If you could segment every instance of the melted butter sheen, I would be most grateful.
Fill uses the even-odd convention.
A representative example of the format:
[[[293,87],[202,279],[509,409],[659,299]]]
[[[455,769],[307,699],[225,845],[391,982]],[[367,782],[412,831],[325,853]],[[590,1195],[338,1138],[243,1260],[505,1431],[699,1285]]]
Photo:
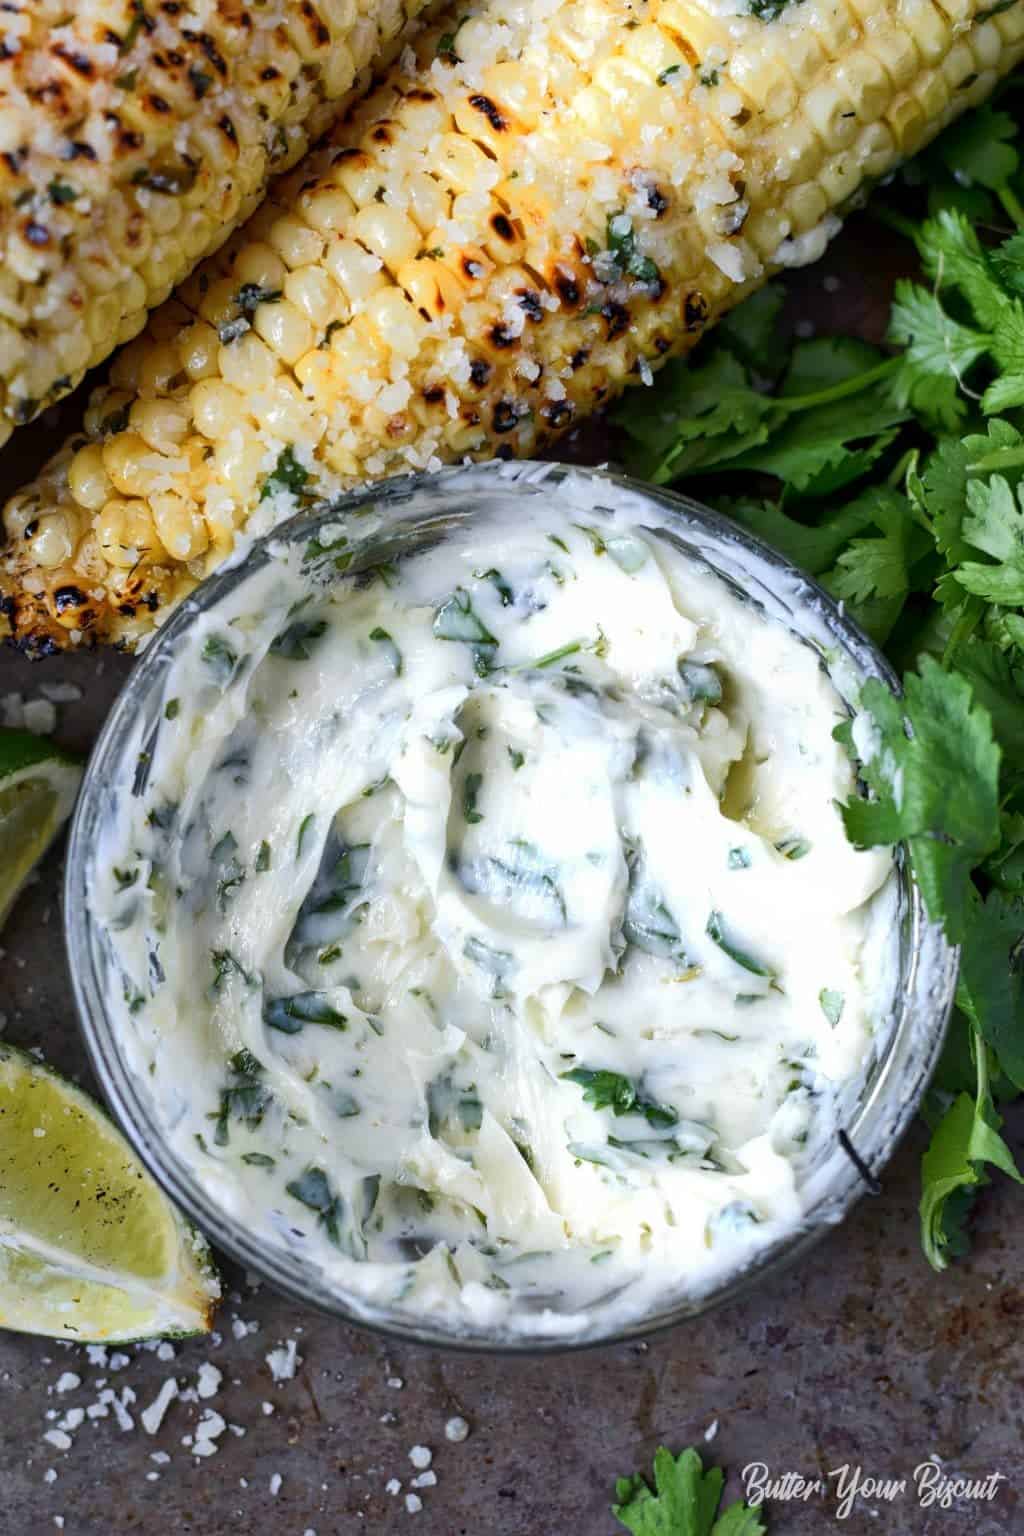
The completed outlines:
[[[835,806],[853,790],[851,767],[830,733],[846,711],[814,652],[660,537],[619,517],[560,509],[556,501],[502,525],[484,520],[394,567],[316,586],[293,550],[193,628],[167,678],[165,714],[145,785],[108,828],[98,902],[125,985],[121,1029],[171,1143],[218,1202],[270,1246],[303,1254],[360,1308],[437,1314],[479,1329],[589,1328],[604,1305],[628,1319],[670,1293],[699,1292],[801,1220],[801,1171],[835,1134],[837,1097],[863,1070],[882,1014],[892,860],[849,847]]]

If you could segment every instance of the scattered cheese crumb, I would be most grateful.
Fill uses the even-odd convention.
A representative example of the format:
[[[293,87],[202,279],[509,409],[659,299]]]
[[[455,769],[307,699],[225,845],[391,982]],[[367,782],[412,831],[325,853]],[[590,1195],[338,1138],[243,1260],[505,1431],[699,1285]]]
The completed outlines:
[[[418,1444],[409,1449],[408,1457],[413,1466],[418,1470],[428,1469],[432,1461],[432,1453],[428,1447]]]
[[[401,1377],[393,1376],[387,1379],[387,1387],[398,1390],[404,1388],[404,1381]]]
[[[410,1486],[415,1489],[437,1486],[437,1477],[434,1471],[431,1469],[420,1473],[411,1480]]]
[[[173,1377],[165,1380],[153,1402],[141,1414],[141,1420],[144,1428],[148,1434],[155,1435],[159,1430],[170,1403],[178,1396],[178,1383]]]
[[[70,1435],[58,1429],[51,1429],[44,1432],[43,1439],[59,1450],[66,1450],[70,1449],[73,1442]]]
[[[199,1367],[197,1385],[198,1396],[202,1399],[207,1399],[216,1395],[222,1380],[222,1372],[216,1367],[204,1361]]]
[[[196,1457],[208,1457],[214,1455],[218,1449],[216,1441],[228,1426],[222,1416],[214,1410],[206,1409],[196,1428],[192,1453]]]
[[[266,1416],[271,1416],[275,1411],[274,1403],[267,1401],[261,1401],[261,1411]]]
[[[266,1362],[270,1369],[274,1381],[278,1382],[293,1379],[297,1368],[303,1362],[297,1354],[295,1339],[287,1339],[285,1346],[274,1349],[265,1356]]]
[[[422,1501],[416,1493],[410,1493],[405,1496],[405,1505],[406,1509],[410,1514],[420,1512],[423,1507]]]
[[[716,1418],[707,1428],[704,1433],[704,1437],[705,1442],[710,1442],[714,1439],[718,1432],[719,1426],[719,1422]]]
[[[76,1373],[68,1371],[63,1373],[56,1382],[55,1389],[59,1395],[77,1389],[81,1386],[81,1378]]]
[[[445,1424],[445,1436],[448,1441],[454,1443],[460,1443],[466,1440],[470,1432],[470,1427],[467,1421],[460,1414],[450,1418]]]
[[[396,1496],[401,1491],[402,1483],[396,1478],[392,1477],[385,1485],[385,1492],[392,1496]]]
[[[47,1469],[44,1475],[44,1482],[51,1484],[57,1480],[58,1474],[55,1468],[52,1467]]]
[[[269,1482],[269,1491],[272,1496],[276,1496],[280,1491],[282,1484],[282,1476],[278,1473],[273,1473]]]
[[[120,1398],[110,1389],[105,1389],[100,1399],[108,1401],[113,1410],[120,1429],[124,1432],[131,1432],[134,1428],[134,1421],[132,1417],[127,1411],[127,1404],[136,1402],[136,1394],[129,1386],[122,1389]]]

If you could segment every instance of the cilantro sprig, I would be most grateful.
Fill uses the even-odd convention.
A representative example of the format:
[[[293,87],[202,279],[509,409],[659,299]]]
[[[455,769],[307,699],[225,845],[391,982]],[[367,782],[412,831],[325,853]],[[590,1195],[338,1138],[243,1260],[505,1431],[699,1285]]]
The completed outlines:
[[[691,1446],[675,1457],[664,1445],[657,1450],[654,1460],[654,1491],[640,1475],[618,1479],[612,1512],[620,1524],[636,1536],[763,1536],[767,1529],[761,1518],[761,1510],[737,1501],[719,1513],[725,1478],[721,1468],[711,1467],[705,1473],[700,1455]]]
[[[869,212],[910,240],[920,273],[895,285],[885,348],[839,336],[786,343],[779,327],[785,289],[771,284],[727,317],[692,359],[667,365],[655,393],[636,392],[617,411],[629,469],[658,483],[673,483],[713,502],[818,578],[889,654],[903,678],[902,698],[871,682],[860,701],[873,722],[875,745],[860,769],[867,794],[843,808],[848,835],[859,846],[904,842],[929,914],[962,949],[961,971],[952,1034],[923,1109],[933,1137],[922,1163],[921,1233],[924,1252],[938,1270],[966,1249],[969,1208],[994,1169],[1021,1180],[1002,1131],[1001,1107],[1024,1092],[1024,185],[1016,88],[1011,80],[999,101],[960,119],[870,202]]]

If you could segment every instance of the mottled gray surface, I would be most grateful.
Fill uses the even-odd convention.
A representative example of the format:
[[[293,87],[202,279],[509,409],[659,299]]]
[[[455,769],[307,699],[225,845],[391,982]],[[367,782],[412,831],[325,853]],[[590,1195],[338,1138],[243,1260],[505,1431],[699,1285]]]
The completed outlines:
[[[972,1259],[943,1278],[932,1276],[918,1250],[915,1212],[920,1136],[915,1135],[886,1174],[882,1198],[867,1202],[800,1267],[738,1305],[649,1342],[542,1360],[495,1360],[394,1346],[241,1284],[218,1319],[224,1341],[181,1343],[172,1363],[141,1352],[118,1372],[89,1365],[82,1350],[0,1333],[0,1534],[38,1536],[62,1516],[70,1536],[120,1536],[126,1532],[351,1536],[362,1531],[454,1536],[613,1536],[609,1504],[616,1476],[646,1467],[659,1442],[679,1448],[718,1426],[706,1453],[737,1473],[750,1461],[813,1479],[848,1464],[875,1478],[908,1478],[926,1456],[941,1456],[948,1472],[980,1478],[997,1469],[1007,1477],[993,1502],[922,1510],[911,1489],[891,1500],[862,1498],[840,1524],[834,1495],[775,1504],[771,1530],[798,1536],[827,1532],[989,1536],[1024,1531],[1024,1365],[1019,1344],[1024,1308],[1020,1197],[1004,1182],[986,1195]],[[62,851],[57,849],[20,903],[2,937],[0,1003],[9,1040],[42,1048],[49,1060],[87,1082],[66,973],[57,896]],[[77,682],[84,698],[60,708],[60,739],[85,748],[130,664],[123,657],[80,657],[32,666],[9,653],[0,655],[0,692],[36,693],[43,680]],[[137,1417],[172,1372],[185,1387],[207,1359],[225,1374],[212,1406],[246,1434],[223,1433],[217,1455],[198,1463],[181,1443],[206,1404],[173,1404],[157,1436],[145,1435]],[[830,300],[815,279],[803,278],[795,310],[877,335],[883,280],[864,285],[848,280],[864,249],[889,249],[874,227],[860,225],[871,246],[848,244],[829,260],[846,280]],[[120,1430],[113,1416],[83,1423],[66,1453],[42,1441],[48,1413],[93,1403],[102,1378],[136,1393],[134,1430]],[[411,1445],[432,1447],[438,1485],[421,1490],[422,1512],[406,1513]],[[274,1385],[264,1356],[290,1336],[304,1361],[292,1381]],[[16,440],[0,458],[6,479],[27,472],[43,434]],[[444,1421],[458,1412],[473,1426],[464,1445],[446,1443]],[[82,1377],[82,1387],[58,1396],[54,1384],[69,1369]],[[231,1324],[239,1318],[259,1327],[238,1341]],[[393,1476],[404,1485],[396,1498],[384,1486]],[[153,1450],[170,1454],[169,1465],[150,1461]],[[283,1479],[276,1498],[268,1489],[275,1472]]]

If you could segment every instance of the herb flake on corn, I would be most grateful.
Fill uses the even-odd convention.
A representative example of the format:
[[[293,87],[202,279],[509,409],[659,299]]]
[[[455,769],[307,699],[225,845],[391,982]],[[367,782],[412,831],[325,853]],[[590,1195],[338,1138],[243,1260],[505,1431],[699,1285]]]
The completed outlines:
[[[261,531],[307,498],[328,497],[363,480],[463,459],[531,454],[668,357],[686,351],[722,312],[778,267],[814,257],[838,225],[837,210],[988,92],[1024,52],[1024,5],[984,10],[973,0],[794,0],[772,21],[711,0],[525,0],[485,0],[458,24],[435,27],[302,168],[278,184],[251,223],[191,278],[114,363],[110,385],[93,395],[84,430],[4,512],[9,547],[0,568],[0,592],[15,640],[32,651],[95,639],[133,645],[232,548],[239,531]]]

